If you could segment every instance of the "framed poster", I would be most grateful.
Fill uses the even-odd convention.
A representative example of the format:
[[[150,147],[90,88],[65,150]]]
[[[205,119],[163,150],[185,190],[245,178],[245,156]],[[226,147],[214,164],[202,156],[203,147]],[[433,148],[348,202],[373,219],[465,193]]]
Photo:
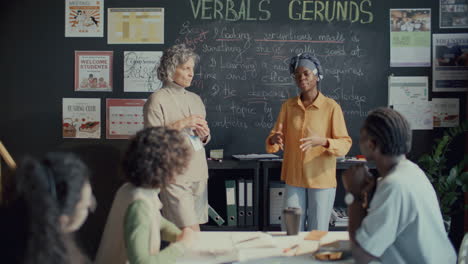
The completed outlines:
[[[162,87],[162,83],[157,77],[157,69],[159,66],[159,62],[162,55],[162,51],[141,52],[143,51],[124,51],[124,92],[153,92],[157,90]]]
[[[106,139],[126,139],[136,134],[140,130],[144,128],[143,109],[146,99],[106,99]]]
[[[62,130],[63,138],[100,138],[101,133],[100,106],[100,98],[63,98],[62,109]]]
[[[103,4],[104,0],[65,0],[65,37],[103,37],[103,29],[104,19]]]
[[[112,91],[113,84],[112,79],[113,55],[113,51],[75,51],[75,91]]]

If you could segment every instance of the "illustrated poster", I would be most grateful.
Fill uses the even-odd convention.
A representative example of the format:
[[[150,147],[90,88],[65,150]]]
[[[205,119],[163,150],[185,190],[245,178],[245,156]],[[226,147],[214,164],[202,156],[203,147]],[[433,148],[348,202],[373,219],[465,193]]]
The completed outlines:
[[[113,51],[75,51],[75,91],[112,91],[112,85],[113,87],[112,78],[113,56]]]
[[[158,89],[162,87],[162,83],[157,77],[157,70],[162,53],[161,51],[146,52],[128,51],[124,51],[124,92],[153,92]]]
[[[103,37],[103,31],[104,17],[103,4],[104,0],[65,0],[65,37]]]
[[[63,138],[100,138],[101,133],[100,106],[100,98],[63,98],[62,109],[62,128]]]
[[[126,139],[136,134],[140,130],[144,128],[143,109],[146,99],[106,99],[106,139]]]
[[[108,8],[108,28],[107,32],[108,36],[108,44],[164,44],[164,8]]]

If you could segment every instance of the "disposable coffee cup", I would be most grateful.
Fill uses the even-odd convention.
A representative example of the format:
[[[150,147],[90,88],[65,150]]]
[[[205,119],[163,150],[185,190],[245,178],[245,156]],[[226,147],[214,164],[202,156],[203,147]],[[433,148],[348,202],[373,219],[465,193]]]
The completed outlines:
[[[292,207],[288,207],[283,210],[283,217],[286,229],[287,235],[296,235],[299,233],[300,225],[300,221],[302,212],[300,208]]]

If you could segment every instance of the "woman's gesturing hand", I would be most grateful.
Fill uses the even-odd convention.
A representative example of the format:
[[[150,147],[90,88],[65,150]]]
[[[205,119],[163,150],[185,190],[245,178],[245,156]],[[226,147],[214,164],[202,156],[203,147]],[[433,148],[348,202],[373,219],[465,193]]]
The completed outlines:
[[[274,145],[277,144],[279,145],[281,150],[284,150],[284,136],[282,131],[283,129],[283,125],[280,123],[278,126],[278,128],[270,139],[270,144]]]
[[[307,128],[308,132],[308,136],[300,139],[301,143],[300,148],[302,151],[305,151],[309,149],[310,148],[317,146],[326,146],[328,141],[327,140],[326,138],[319,136],[316,132],[309,128]]]

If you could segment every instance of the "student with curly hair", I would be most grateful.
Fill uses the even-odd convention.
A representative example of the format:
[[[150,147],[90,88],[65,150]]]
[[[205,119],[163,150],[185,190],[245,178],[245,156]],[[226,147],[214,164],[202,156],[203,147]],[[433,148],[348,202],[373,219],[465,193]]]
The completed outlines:
[[[134,263],[175,263],[176,258],[184,253],[185,249],[191,246],[194,238],[194,232],[189,228],[184,228],[182,231],[173,224],[161,216],[160,210],[163,206],[158,197],[159,192],[171,183],[181,174],[185,171],[191,157],[191,152],[181,133],[175,130],[162,127],[150,127],[138,132],[131,142],[124,156],[122,164],[127,183],[120,187],[115,196],[102,236],[95,263],[100,264],[113,263],[117,264]],[[161,239],[173,243],[160,252]]]
[[[74,240],[73,234],[84,222],[87,217],[89,210],[94,210],[95,202],[89,181],[90,172],[85,164],[73,153],[48,153],[43,160],[28,157],[22,161],[16,172],[16,195],[12,203],[1,209],[0,226],[1,239],[5,242],[1,249],[2,262],[27,264],[32,263],[49,263],[53,264],[72,263],[90,263],[89,259],[81,253]]]
[[[266,140],[266,149],[269,154],[284,149],[284,158],[282,168],[281,179],[286,182],[284,207],[296,207],[302,209],[301,224],[300,230],[328,230],[329,222],[334,202],[337,184],[336,179],[336,156],[343,156],[349,151],[352,141],[348,134],[342,110],[340,106],[334,100],[323,95],[319,89],[319,85],[323,78],[323,71],[319,60],[315,57],[308,53],[302,53],[290,58],[290,71],[300,91],[300,95],[289,99],[283,103],[275,125]]]
[[[163,126],[181,131],[185,137],[186,141],[190,144],[193,154],[186,171],[178,177],[161,192],[161,200],[164,205],[162,212],[164,217],[176,224],[179,228],[190,227],[196,231],[200,230],[199,224],[208,222],[208,192],[207,188],[208,170],[204,146],[210,139],[210,130],[205,119],[206,115],[205,107],[200,97],[196,94],[186,90],[190,86],[194,75],[194,69],[198,56],[193,50],[188,48],[183,44],[173,46],[166,50],[160,60],[160,64],[157,71],[158,77],[163,83],[163,87],[152,94],[147,101],[144,107],[144,117],[145,127]]]

